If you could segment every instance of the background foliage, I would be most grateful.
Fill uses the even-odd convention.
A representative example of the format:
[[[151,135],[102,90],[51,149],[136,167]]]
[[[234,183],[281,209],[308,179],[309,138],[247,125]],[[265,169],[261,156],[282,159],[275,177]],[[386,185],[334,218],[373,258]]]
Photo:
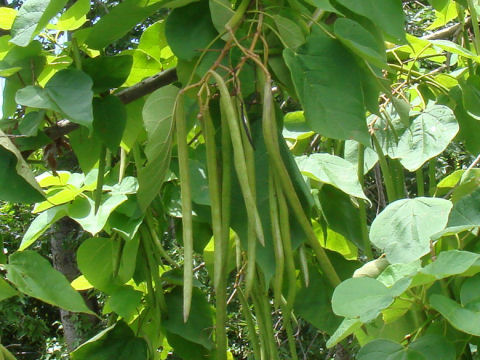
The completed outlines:
[[[47,0],[28,0],[0,7],[0,76],[5,79],[0,137],[0,163],[1,237],[4,251],[0,256],[0,357],[24,359],[268,359],[472,359],[478,357],[480,255],[478,244],[479,210],[479,90],[480,34],[477,1],[320,0],[260,1],[126,0],[122,2]]]

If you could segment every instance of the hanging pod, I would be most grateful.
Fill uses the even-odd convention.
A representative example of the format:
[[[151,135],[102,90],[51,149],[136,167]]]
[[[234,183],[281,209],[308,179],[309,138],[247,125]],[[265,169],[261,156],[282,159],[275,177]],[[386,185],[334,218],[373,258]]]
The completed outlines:
[[[193,287],[193,241],[192,218],[192,204],[188,154],[187,131],[187,123],[184,111],[184,96],[181,92],[177,98],[174,116],[177,132],[177,140],[179,168],[181,196],[182,212],[182,217],[184,252],[183,312],[184,322],[187,322],[190,312]]]

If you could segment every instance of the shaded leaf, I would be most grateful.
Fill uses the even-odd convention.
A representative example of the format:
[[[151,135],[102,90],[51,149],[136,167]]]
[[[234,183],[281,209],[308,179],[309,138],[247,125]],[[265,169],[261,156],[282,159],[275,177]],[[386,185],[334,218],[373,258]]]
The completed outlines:
[[[211,20],[209,5],[207,1],[199,1],[173,10],[167,18],[165,31],[168,42],[175,55],[180,59],[189,61],[201,54],[202,50],[206,48],[209,43],[217,36],[217,32]]]
[[[453,327],[468,334],[476,336],[480,336],[480,312],[474,311],[463,307],[453,300],[443,295],[438,294],[434,294],[429,297],[430,306],[442,314],[442,316],[446,318]]]
[[[273,16],[274,21],[282,40],[288,48],[295,49],[301,45],[305,42],[305,37],[299,25],[292,20],[288,18],[278,15]]]
[[[343,44],[356,54],[365,60],[380,68],[387,68],[385,49],[379,46],[379,44],[372,34],[358,23],[352,20],[345,18],[339,18],[334,24],[334,30],[337,37]]]
[[[114,88],[118,88],[125,82],[129,75],[133,64],[133,59],[131,55],[123,54],[124,55],[110,56],[98,56],[94,58],[87,58],[82,61],[82,69],[93,79],[93,85],[92,90],[96,93],[102,93]]]
[[[93,102],[93,114],[94,116],[93,127],[95,135],[103,142],[112,153],[116,153],[120,144],[126,124],[126,111],[125,107],[119,98],[113,95],[109,95],[102,98],[95,98]]]
[[[16,295],[18,295],[18,292],[13,288],[2,278],[0,278],[0,301],[7,299]]]
[[[118,321],[115,325],[104,330],[83,344],[79,346],[76,350],[71,353],[72,360],[110,360],[114,359],[121,360],[144,360],[148,358],[148,346],[144,339],[135,336],[134,332],[130,328],[124,321]]]
[[[50,98],[67,117],[71,121],[90,128],[92,124],[93,120],[92,102],[93,96],[92,87],[93,83],[90,77],[81,71],[74,69],[65,69],[58,72],[49,80],[45,86],[45,90]]]
[[[342,5],[352,11],[369,19],[380,28],[388,35],[394,39],[403,43],[405,42],[405,33],[404,29],[405,19],[401,1],[397,0],[364,0],[360,1],[352,0],[336,0]]]
[[[362,72],[353,56],[343,46],[339,41],[327,37],[321,31],[314,27],[305,44],[298,48],[296,52],[290,49],[285,49],[283,55],[286,63],[290,70],[297,94],[304,108],[307,122],[314,131],[326,137],[345,140],[354,139],[368,145],[369,137],[365,120],[365,110],[360,73]]]
[[[181,287],[175,287],[171,292],[165,295],[168,311],[168,317],[165,318],[163,323],[167,331],[200,345],[209,350],[213,348],[213,344],[210,335],[213,326],[212,317],[212,310],[203,293],[197,288],[193,288],[192,303],[192,309],[196,310],[191,312],[186,324],[183,319],[183,295]]]

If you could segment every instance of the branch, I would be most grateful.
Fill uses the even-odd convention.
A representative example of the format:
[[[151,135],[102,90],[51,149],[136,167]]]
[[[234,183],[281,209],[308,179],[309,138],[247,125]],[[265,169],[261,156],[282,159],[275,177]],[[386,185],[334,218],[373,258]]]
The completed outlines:
[[[136,84],[129,88],[120,91],[116,94],[124,104],[128,104],[164,86],[171,84],[177,80],[176,68],[172,68],[152,76]],[[55,125],[44,130],[46,135],[54,141],[67,134],[77,129],[79,125],[68,120],[62,120]]]
[[[447,39],[451,37],[461,30],[462,25],[461,23],[457,23],[441,30],[432,33],[428,35],[422,37],[422,39],[429,40]],[[471,18],[469,17],[465,19],[465,26],[468,27],[471,25]]]
[[[152,76],[136,84],[131,87],[121,91],[116,94],[124,104],[128,104],[164,86],[171,84],[177,80],[177,76],[176,69],[172,68]]]

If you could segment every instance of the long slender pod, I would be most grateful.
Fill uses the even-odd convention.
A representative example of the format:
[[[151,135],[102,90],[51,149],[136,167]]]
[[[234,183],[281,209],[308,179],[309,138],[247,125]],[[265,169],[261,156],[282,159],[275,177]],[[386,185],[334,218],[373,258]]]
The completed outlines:
[[[146,223],[150,232],[151,237],[153,241],[153,245],[154,245],[159,255],[165,259],[172,267],[178,267],[177,263],[171,258],[163,247],[156,231],[154,223],[153,216],[151,213],[151,211],[147,211],[145,217]]]
[[[237,288],[237,295],[241,305],[241,309],[245,320],[247,325],[249,342],[252,348],[255,360],[260,360],[264,358],[264,355],[262,358],[260,344],[257,333],[255,329],[253,315],[250,308],[247,300],[243,292],[240,288]]]
[[[180,94],[177,98],[174,115],[177,132],[177,139],[181,194],[183,235],[184,251],[184,261],[183,310],[184,322],[187,322],[191,307],[191,302],[193,287],[193,243],[192,220],[192,204],[190,183],[187,135],[187,127],[183,102],[184,104],[183,94]]]
[[[366,205],[363,199],[358,200],[361,225],[361,230],[362,240],[364,247],[364,253],[370,261],[373,257],[372,250],[369,239],[367,224]],[[358,148],[358,156],[357,173],[359,182],[363,190],[364,184],[364,162],[365,146],[359,143]]]
[[[287,271],[288,283],[288,288],[287,297],[285,303],[282,307],[283,318],[283,322],[287,335],[287,339],[292,360],[298,360],[291,321],[291,316],[296,294],[296,273],[293,250],[292,248],[290,231],[289,216],[287,203],[278,180],[275,183],[275,189],[277,193],[279,218],[281,236]]]
[[[263,314],[264,322],[266,333],[267,344],[269,348],[270,355],[269,360],[278,360],[279,358],[277,345],[275,341],[274,333],[274,329],[273,322],[271,314],[272,314],[268,295],[265,291],[265,285],[263,281],[262,275],[259,275],[255,284],[257,291],[259,305]]]
[[[221,193],[220,182],[217,163],[217,159],[215,137],[215,131],[207,104],[201,107],[201,114],[206,151],[209,192],[210,192],[212,224],[215,249],[214,254],[214,287],[216,294],[216,334],[217,360],[227,360],[227,341],[225,325],[226,319],[226,286],[223,274],[224,270],[223,266],[224,248],[228,245],[222,237],[222,216]]]
[[[259,294],[259,287],[255,285],[252,291],[251,298],[254,306],[256,318],[257,323],[259,332],[260,344],[262,353],[261,360],[268,360],[272,359],[271,350],[270,339],[268,335],[267,326],[267,322],[265,318],[264,308],[262,303],[260,300],[262,295],[261,291]]]
[[[155,261],[154,256],[152,240],[149,233],[148,228],[142,225],[140,228],[142,246],[144,250],[146,257],[147,263],[147,267],[150,271],[150,275],[155,285],[154,290],[154,294],[155,300],[158,305],[161,312],[165,312],[167,308],[163,292],[162,286],[162,282],[160,278],[159,271],[159,264]]]
[[[95,214],[96,214],[100,206],[102,197],[105,172],[106,162],[106,156],[107,150],[106,146],[102,143],[100,152],[99,165],[97,179],[97,184],[95,192]]]
[[[301,244],[299,248],[298,248],[300,267],[300,269],[303,275],[304,282],[306,287],[308,287],[310,282],[308,263],[306,255],[306,252],[304,244]]]
[[[256,271],[256,232],[255,225],[249,222],[247,225],[247,266],[245,282],[246,280],[246,296],[248,297],[251,291],[255,277]],[[256,202],[255,162],[254,150],[247,133],[248,130],[250,133],[249,122],[245,119],[241,119],[245,125],[240,127],[241,131],[242,141],[244,148],[248,180],[254,201]],[[242,105],[237,102],[236,106],[238,115],[241,116],[242,112],[244,117],[246,117],[246,113],[240,110]]]
[[[233,147],[234,166],[237,174],[245,204],[249,223],[254,224],[258,240],[264,245],[264,237],[262,225],[253,194],[249,183],[245,155],[236,108],[233,104],[227,87],[222,77],[214,71],[210,70],[210,72],[216,81],[220,92],[220,100],[225,111],[225,114],[229,128]]]
[[[207,104],[201,108],[203,131],[205,141],[209,191],[211,204],[212,225],[215,249],[214,270],[214,288],[217,290],[220,278],[223,270],[221,266],[222,260],[223,248],[225,245],[222,240],[222,219],[221,196],[221,190],[217,162],[217,152],[215,140],[215,131]]]
[[[272,228],[272,235],[274,247],[275,259],[275,271],[273,288],[274,292],[274,303],[276,308],[279,308],[282,304],[282,296],[283,280],[285,259],[282,241],[282,236],[280,228],[280,216],[278,206],[277,194],[271,169],[270,168],[268,181],[270,216]]]
[[[340,283],[340,279],[323,248],[321,246],[303,209],[287,170],[281,158],[280,153],[274,108],[270,77],[267,74],[264,83],[263,125],[264,139],[269,156],[276,173],[276,177],[280,182],[284,193],[298,222],[307,236],[308,243],[314,251],[322,269],[332,285],[335,286]]]
[[[222,181],[221,185],[222,227],[222,239],[227,245],[222,248],[225,252],[222,265],[222,268],[226,268],[226,264],[228,257],[228,244],[230,237],[230,228],[231,206],[231,182],[232,178],[231,174],[232,162],[232,146],[228,127],[222,120],[221,133],[222,163],[221,180]],[[226,112],[225,111],[220,103],[222,114]]]

